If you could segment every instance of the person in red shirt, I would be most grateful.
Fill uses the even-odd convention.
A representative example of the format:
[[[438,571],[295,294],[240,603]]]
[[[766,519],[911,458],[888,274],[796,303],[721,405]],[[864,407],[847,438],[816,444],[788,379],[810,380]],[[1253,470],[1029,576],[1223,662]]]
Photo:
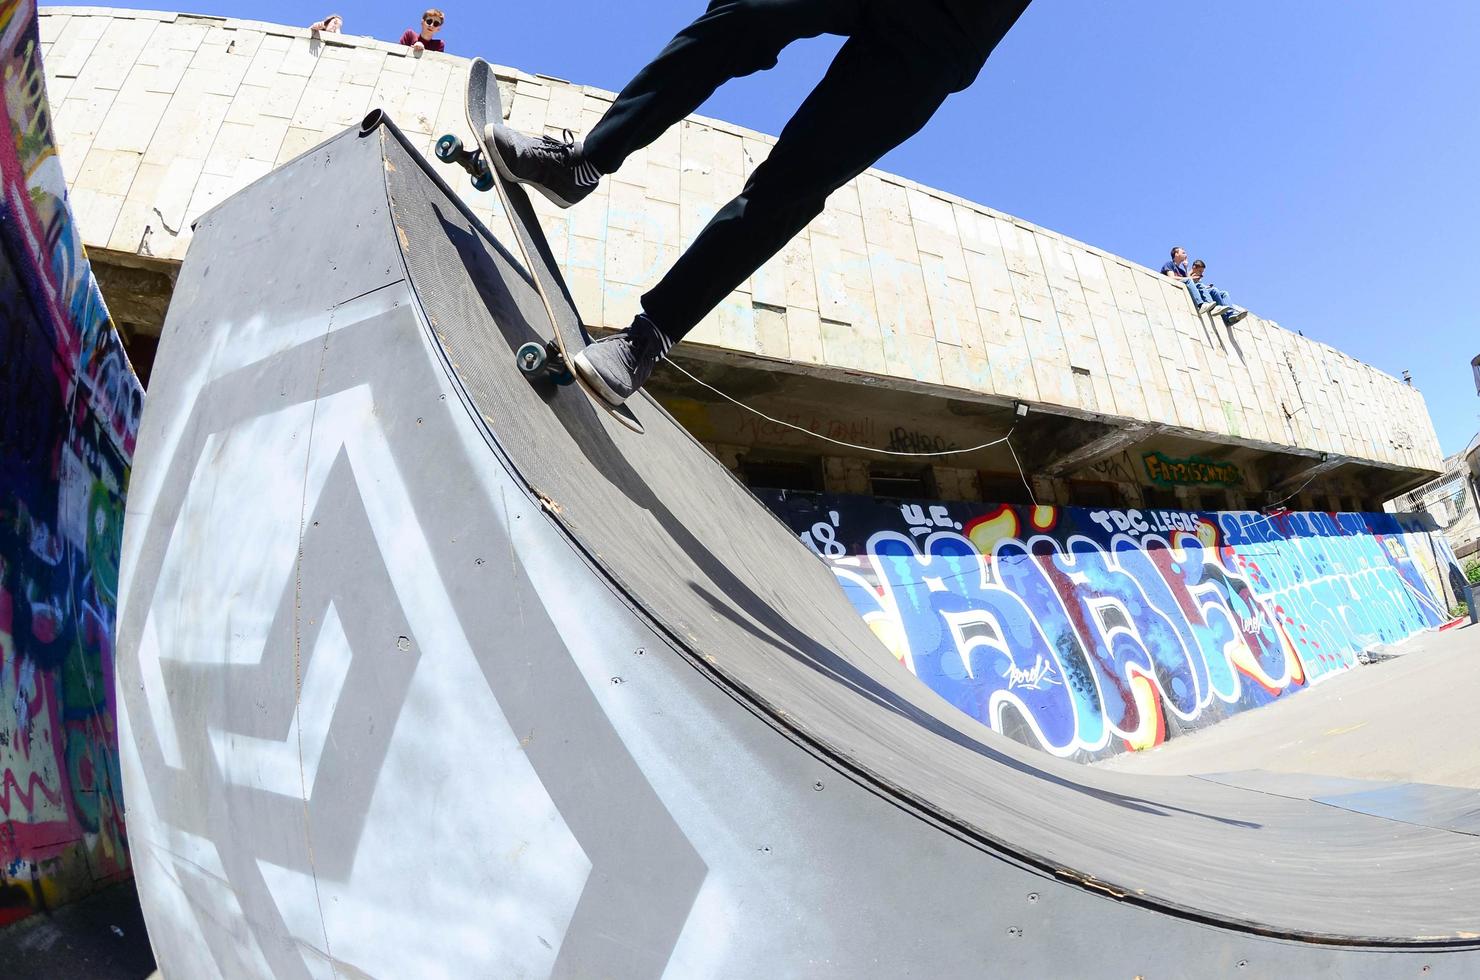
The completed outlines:
[[[425,11],[422,18],[419,32],[413,28],[405,31],[400,40],[401,44],[412,48],[416,51],[428,50],[438,52],[446,51],[444,42],[434,36],[444,23],[445,17],[441,10],[433,8]]]

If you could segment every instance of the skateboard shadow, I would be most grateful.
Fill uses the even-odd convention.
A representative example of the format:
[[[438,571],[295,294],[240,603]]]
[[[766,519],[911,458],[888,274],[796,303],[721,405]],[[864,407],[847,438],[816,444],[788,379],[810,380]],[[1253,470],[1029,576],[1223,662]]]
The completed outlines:
[[[514,367],[515,353],[522,344],[533,341],[545,344],[553,334],[553,328],[527,271],[496,239],[467,231],[461,222],[450,220],[439,202],[431,201],[430,205],[443,232],[463,263],[463,272],[472,284],[489,317],[498,328],[494,333],[502,337],[508,348],[508,364]],[[526,382],[548,407],[554,407],[560,386],[547,379]],[[533,296],[532,300],[522,304],[515,298],[507,280],[511,274],[522,282]],[[488,246],[494,248],[502,262],[502,267],[487,251]],[[504,288],[495,288],[494,283],[498,283]]]

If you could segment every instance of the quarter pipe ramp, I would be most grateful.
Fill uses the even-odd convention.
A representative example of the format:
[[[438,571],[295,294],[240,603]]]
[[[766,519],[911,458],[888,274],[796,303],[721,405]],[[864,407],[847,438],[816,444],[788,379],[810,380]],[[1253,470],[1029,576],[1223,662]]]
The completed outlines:
[[[120,735],[129,827],[140,894],[164,976],[234,976],[1460,976],[1480,970],[1480,844],[1459,800],[1437,817],[1378,816],[1314,802],[1297,785],[1130,776],[1078,767],[1008,741],[954,709],[900,667],[864,626],[824,565],[652,401],[637,401],[646,436],[625,431],[574,390],[531,387],[514,367],[513,350],[548,331],[536,293],[518,266],[388,122],[374,118],[263,178],[200,219],[170,310],[140,430],[126,518],[119,628]]]

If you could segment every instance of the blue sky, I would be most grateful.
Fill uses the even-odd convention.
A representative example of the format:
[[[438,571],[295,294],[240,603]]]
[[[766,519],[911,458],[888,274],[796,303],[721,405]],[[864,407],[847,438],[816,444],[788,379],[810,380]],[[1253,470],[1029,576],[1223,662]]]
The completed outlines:
[[[1480,2],[1455,0],[1405,4],[1390,0],[1260,0],[1182,6],[1126,0],[1035,0],[970,90],[953,96],[924,131],[881,161],[881,167],[982,203],[1157,268],[1173,243],[1208,261],[1210,279],[1255,312],[1399,376],[1407,369],[1424,393],[1445,453],[1458,452],[1480,427],[1480,404],[1468,361],[1480,351],[1475,299],[1468,292],[1480,254],[1480,197],[1470,185],[1480,151],[1474,42],[1480,37]],[[468,4],[439,0],[449,19],[442,35],[451,51],[615,90],[703,6],[703,2],[582,0]],[[699,111],[774,134],[819,77],[840,42],[826,37],[793,45],[774,70],[731,82]],[[327,0],[324,11],[270,0],[201,0],[193,11],[304,25],[335,8],[347,16],[346,32],[395,39],[422,11],[414,4]]]

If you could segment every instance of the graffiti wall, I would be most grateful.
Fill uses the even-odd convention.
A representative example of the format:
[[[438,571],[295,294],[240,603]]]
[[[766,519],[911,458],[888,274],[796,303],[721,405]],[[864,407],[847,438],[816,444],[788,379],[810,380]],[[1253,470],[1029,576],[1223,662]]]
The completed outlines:
[[[142,395],[94,281],[67,206],[63,174],[52,137],[38,44],[35,6],[29,1],[0,6],[0,71],[3,75],[3,112],[9,139],[0,140],[0,311],[5,324],[0,336],[0,924],[76,898],[130,872],[119,788],[113,685],[113,636],[124,495]]]
[[[1426,515],[1146,511],[921,502],[899,503],[864,497],[800,495],[772,492],[761,497],[826,562],[862,617],[902,663],[957,707],[1006,735],[1061,756],[1086,761],[1129,749],[1139,749],[1283,697],[1357,665],[1359,654],[1448,622],[1442,583],[1424,554],[1442,547],[1442,564],[1453,565],[1452,555]]]

